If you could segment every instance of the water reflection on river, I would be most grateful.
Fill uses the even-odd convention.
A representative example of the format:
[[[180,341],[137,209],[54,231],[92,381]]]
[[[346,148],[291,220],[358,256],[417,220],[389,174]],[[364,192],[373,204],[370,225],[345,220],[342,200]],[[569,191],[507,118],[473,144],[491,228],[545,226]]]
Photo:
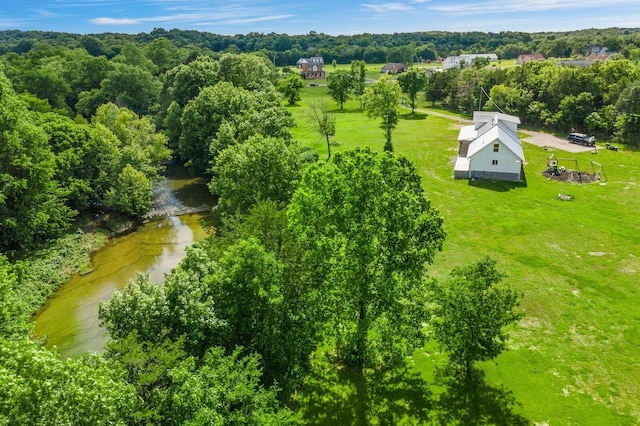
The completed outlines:
[[[164,280],[164,276],[176,267],[185,254],[186,247],[207,235],[200,222],[202,214],[192,213],[179,216],[172,216],[150,221],[129,234],[113,239],[93,256],[92,260],[94,271],[84,276],[75,275],[52,296],[35,318],[35,333],[39,336],[47,336],[47,347],[56,347],[63,356],[75,356],[87,350],[101,352],[107,338],[103,329],[99,327],[98,310],[99,302],[110,298],[114,290],[123,289],[138,272],[148,273],[153,281],[160,282]],[[173,173],[174,179],[169,179],[166,184],[172,188],[177,198],[172,199],[171,203],[180,203],[181,197],[187,207],[197,201],[197,204],[213,202],[203,183],[186,177],[174,169]]]

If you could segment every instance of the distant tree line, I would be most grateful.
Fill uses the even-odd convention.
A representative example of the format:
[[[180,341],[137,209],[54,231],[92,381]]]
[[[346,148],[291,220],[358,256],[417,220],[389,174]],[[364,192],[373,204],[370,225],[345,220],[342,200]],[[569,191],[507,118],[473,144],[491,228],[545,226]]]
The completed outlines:
[[[14,30],[0,32],[0,54],[12,52],[20,54],[27,53],[39,43],[70,48],[83,48],[93,56],[104,56],[109,59],[121,54],[125,45],[132,43],[141,46],[161,40],[167,40],[174,48],[203,53],[210,52],[248,53],[261,51],[278,66],[293,66],[300,57],[323,56],[327,64],[333,62],[347,64],[354,60],[363,60],[368,63],[433,61],[439,58],[464,53],[496,53],[500,59],[512,59],[524,53],[541,53],[548,57],[563,58],[584,56],[588,44],[600,44],[612,51],[620,52],[624,58],[637,57],[640,46],[640,30],[619,28],[596,29],[562,32],[548,32],[530,33],[510,31],[492,32],[450,32],[436,31],[384,34],[368,34],[333,36],[313,31],[302,35],[251,33],[230,36],[187,30],[157,28],[150,32],[132,35],[112,33],[105,33],[84,35],[64,33]]]

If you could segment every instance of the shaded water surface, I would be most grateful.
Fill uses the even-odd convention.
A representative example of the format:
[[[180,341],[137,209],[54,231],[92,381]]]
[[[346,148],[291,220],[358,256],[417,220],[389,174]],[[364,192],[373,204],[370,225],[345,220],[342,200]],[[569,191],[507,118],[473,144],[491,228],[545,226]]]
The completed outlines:
[[[167,171],[168,179],[160,184],[155,192],[156,204],[153,209],[156,215],[169,214],[149,221],[131,233],[113,239],[92,256],[93,272],[85,275],[75,275],[57,291],[35,317],[35,335],[46,337],[48,347],[56,347],[63,356],[74,356],[88,350],[100,352],[107,339],[104,329],[99,327],[98,310],[99,302],[110,299],[113,291],[123,289],[138,272],[148,273],[153,281],[162,282],[166,274],[176,267],[185,254],[186,247],[207,235],[201,225],[202,211],[210,209],[214,202],[203,182],[189,177],[181,167],[173,166]]]

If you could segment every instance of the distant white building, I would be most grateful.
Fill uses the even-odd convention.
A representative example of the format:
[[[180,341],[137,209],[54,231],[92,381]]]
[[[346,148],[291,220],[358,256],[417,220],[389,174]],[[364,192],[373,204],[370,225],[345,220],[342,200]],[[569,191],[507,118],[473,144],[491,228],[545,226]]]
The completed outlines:
[[[498,60],[497,54],[492,53],[485,53],[481,54],[467,54],[455,56],[450,56],[444,59],[442,63],[444,70],[456,67],[460,67],[461,64],[465,64],[465,66],[470,66],[475,58],[481,57],[488,58],[492,63]]]
[[[487,179],[513,181],[522,181],[524,177],[523,167],[525,160],[520,140],[517,134],[517,128],[520,123],[520,118],[511,115],[495,112],[475,111],[473,118],[474,124],[460,128],[458,139],[459,144],[458,155],[454,168],[454,179]]]

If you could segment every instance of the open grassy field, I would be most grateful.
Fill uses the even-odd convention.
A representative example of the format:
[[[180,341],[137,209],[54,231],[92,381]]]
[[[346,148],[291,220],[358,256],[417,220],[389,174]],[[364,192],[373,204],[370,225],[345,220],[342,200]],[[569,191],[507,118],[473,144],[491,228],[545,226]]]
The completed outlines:
[[[372,64],[367,63],[365,67],[366,71],[366,78],[372,80],[378,79],[381,74],[381,69],[384,63]],[[352,66],[349,64],[336,64],[335,67],[330,63],[324,63],[324,69],[328,75],[333,72],[341,70],[350,71]],[[497,62],[493,62],[486,68],[511,68],[517,66],[515,58],[510,60],[500,60]],[[422,63],[413,63],[411,66],[422,69],[435,68],[442,68],[442,64],[437,61],[429,63],[426,62]]]
[[[542,174],[550,152],[524,142],[526,183],[471,182],[452,179],[460,122],[424,113],[411,115],[406,111],[393,135],[394,150],[413,161],[422,177],[426,195],[443,214],[448,235],[443,252],[438,254],[430,272],[433,277],[444,278],[453,267],[468,264],[484,255],[491,255],[508,275],[508,282],[523,293],[522,306],[525,316],[512,331],[509,350],[492,362],[479,364],[486,375],[470,388],[451,382],[438,373],[447,360],[432,343],[414,354],[406,368],[368,376],[364,382],[328,364],[320,354],[315,361],[314,371],[296,400],[308,424],[501,424],[610,425],[640,424],[640,201],[640,154],[626,150],[576,154],[553,151],[559,157],[576,158],[581,169],[590,169],[592,159],[604,165],[607,182],[577,184],[548,181]],[[381,152],[385,137],[376,120],[366,117],[355,100],[347,102],[342,111],[329,99],[337,124],[334,152],[364,145]],[[309,102],[326,95],[326,87],[305,87],[300,103],[289,108],[298,124],[293,133],[300,144],[313,147],[326,159],[325,141],[311,126],[306,115]],[[573,194],[574,201],[558,201],[558,193]]]

